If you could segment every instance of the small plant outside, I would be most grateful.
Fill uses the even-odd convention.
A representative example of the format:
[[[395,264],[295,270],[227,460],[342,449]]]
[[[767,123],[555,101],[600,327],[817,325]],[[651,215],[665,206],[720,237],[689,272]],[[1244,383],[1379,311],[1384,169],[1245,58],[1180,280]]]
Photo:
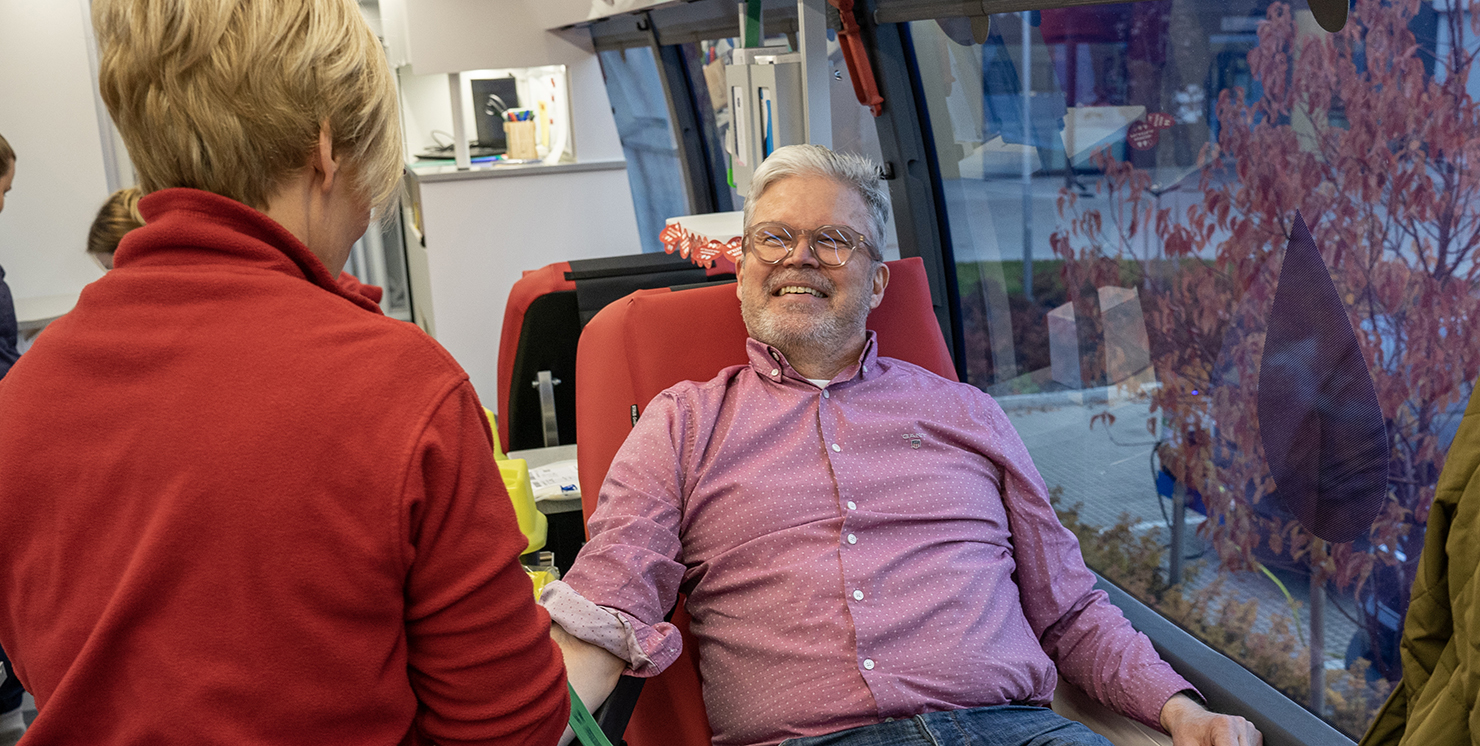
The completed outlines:
[[[1238,601],[1225,592],[1226,576],[1195,590],[1190,581],[1197,572],[1196,566],[1186,568],[1182,582],[1171,584],[1167,578],[1167,549],[1155,535],[1133,530],[1133,519],[1126,515],[1113,526],[1102,528],[1080,521],[1079,506],[1064,506],[1054,488],[1055,508],[1060,519],[1079,539],[1087,565],[1208,644],[1233,659],[1299,703],[1310,700],[1309,645],[1293,618],[1297,608],[1289,615],[1273,615],[1267,628],[1259,629],[1259,600]],[[1328,671],[1324,681],[1326,710],[1323,714],[1334,726],[1355,739],[1361,737],[1395,684],[1382,678],[1368,681],[1369,662],[1361,658],[1346,670]]]
[[[1207,518],[1197,530],[1215,555],[1220,579],[1195,591],[1165,573],[1165,550],[1154,537],[1131,531],[1127,521],[1101,531],[1080,522],[1073,507],[1059,506],[1064,522],[1081,537],[1088,564],[1357,738],[1401,675],[1392,647],[1422,547],[1424,528],[1452,430],[1480,371],[1480,349],[1469,332],[1480,308],[1480,210],[1480,108],[1466,89],[1476,52],[1458,43],[1426,61],[1409,28],[1418,0],[1358,0],[1346,28],[1338,34],[1304,34],[1287,4],[1271,4],[1247,60],[1259,93],[1232,87],[1218,96],[1218,138],[1204,148],[1197,171],[1175,188],[1196,191],[1176,209],[1165,207],[1149,173],[1104,151],[1096,154],[1095,206],[1066,188],[1059,197],[1060,226],[1051,239],[1061,263],[1057,279],[1077,308],[1103,286],[1137,287],[1158,385],[1149,391],[1161,468],[1202,501]],[[1298,209],[1312,230],[1374,378],[1391,448],[1387,502],[1366,537],[1340,545],[1323,542],[1275,505],[1257,425],[1257,389],[1265,321],[1277,282],[1279,263]],[[1308,576],[1313,591],[1347,599],[1342,608],[1354,610],[1367,647],[1345,671],[1327,667],[1313,594],[1311,630],[1302,630],[1293,614],[1256,631],[1256,604],[1221,600],[1225,580],[1274,565]],[[1479,0],[1443,16],[1451,40],[1480,34]],[[1085,360],[1104,365],[1104,351],[1089,351]]]

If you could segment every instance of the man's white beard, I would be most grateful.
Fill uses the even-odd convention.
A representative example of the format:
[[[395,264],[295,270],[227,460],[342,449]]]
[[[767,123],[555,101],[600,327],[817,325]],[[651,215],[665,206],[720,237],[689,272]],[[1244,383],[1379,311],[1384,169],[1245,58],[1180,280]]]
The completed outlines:
[[[870,309],[870,295],[861,288],[848,305],[833,308],[831,313],[809,316],[798,313],[769,312],[748,294],[742,295],[741,308],[742,318],[751,337],[776,348],[789,358],[799,352],[811,356],[844,346],[864,325]],[[816,284],[822,284],[829,292],[829,301],[835,300],[835,285],[818,276],[798,272],[774,275],[769,278],[764,288],[763,300],[772,298],[775,290],[804,276]]]

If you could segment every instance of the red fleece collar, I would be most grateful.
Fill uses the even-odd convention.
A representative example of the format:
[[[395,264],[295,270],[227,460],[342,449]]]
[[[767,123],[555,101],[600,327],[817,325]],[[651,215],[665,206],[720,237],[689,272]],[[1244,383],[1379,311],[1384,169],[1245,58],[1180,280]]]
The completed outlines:
[[[120,244],[115,256],[115,269],[216,264],[249,266],[296,276],[380,315],[381,309],[367,298],[342,288],[317,257],[289,231],[262,212],[217,194],[189,188],[172,188],[151,193],[140,200],[139,209],[147,224],[129,233]]]

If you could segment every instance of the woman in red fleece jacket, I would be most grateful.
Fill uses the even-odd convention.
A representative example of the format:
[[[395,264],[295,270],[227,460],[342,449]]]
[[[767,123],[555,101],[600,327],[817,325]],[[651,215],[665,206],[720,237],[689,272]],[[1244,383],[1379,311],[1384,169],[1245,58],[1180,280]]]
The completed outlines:
[[[122,240],[112,272],[84,290],[74,311],[51,325],[0,385],[0,639],[40,711],[26,743],[554,744],[564,727],[569,705],[562,661],[516,557],[525,545],[490,450],[491,435],[467,376],[443,349],[414,326],[383,317],[374,303],[334,282],[372,212],[392,202],[401,166],[395,95],[381,48],[351,0],[95,0],[91,6],[101,50],[100,87],[148,194],[138,206],[147,223]]]

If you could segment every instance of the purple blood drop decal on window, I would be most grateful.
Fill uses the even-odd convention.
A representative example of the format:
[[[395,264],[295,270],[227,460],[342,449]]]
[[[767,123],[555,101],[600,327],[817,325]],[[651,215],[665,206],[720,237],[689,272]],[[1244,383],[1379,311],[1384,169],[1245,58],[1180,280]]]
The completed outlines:
[[[1276,293],[1269,315],[1259,375],[1258,414],[1261,441],[1270,472],[1276,484],[1275,498],[1313,534],[1329,542],[1348,542],[1367,532],[1387,497],[1389,447],[1385,424],[1371,375],[1345,308],[1313,238],[1298,212],[1280,271]]]

